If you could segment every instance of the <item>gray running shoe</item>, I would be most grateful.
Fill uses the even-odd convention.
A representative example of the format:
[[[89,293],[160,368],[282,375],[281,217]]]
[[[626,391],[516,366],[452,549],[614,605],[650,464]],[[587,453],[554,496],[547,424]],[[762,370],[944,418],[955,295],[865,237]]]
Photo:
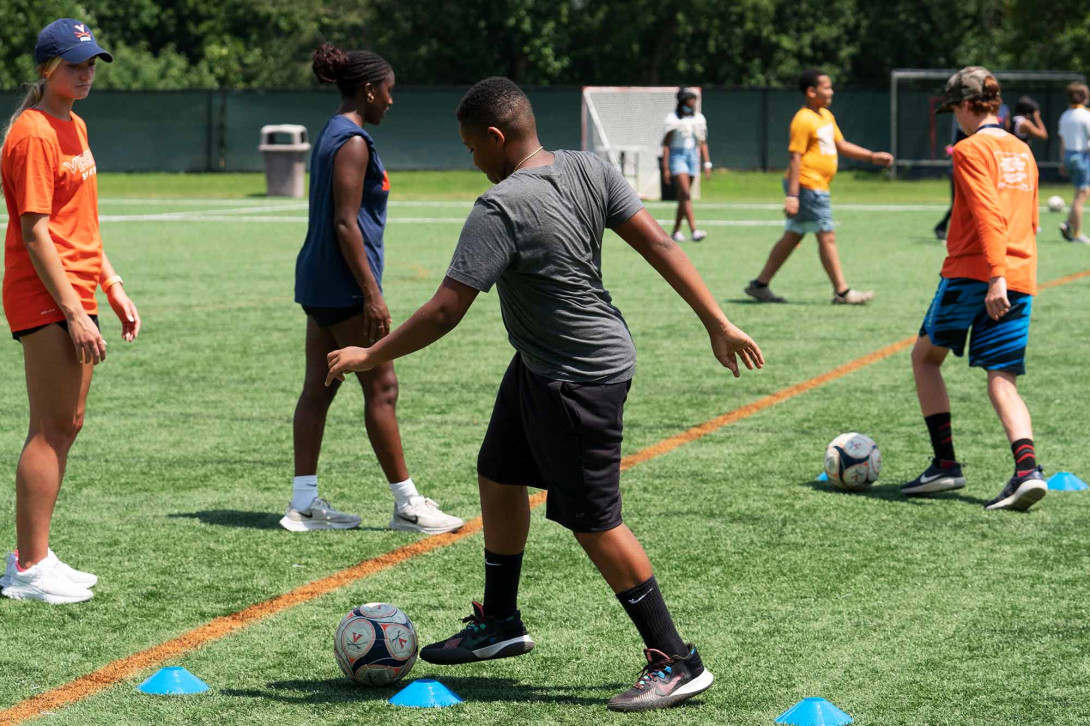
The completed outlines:
[[[289,506],[285,514],[280,521],[280,525],[285,529],[295,532],[334,529],[351,529],[359,526],[362,519],[358,516],[341,512],[332,508],[327,500],[316,498],[311,503],[309,509],[302,511],[294,509]]]
[[[768,285],[758,286],[756,280],[752,280],[744,290],[746,294],[760,302],[775,303],[785,303],[786,299],[773,293]]]

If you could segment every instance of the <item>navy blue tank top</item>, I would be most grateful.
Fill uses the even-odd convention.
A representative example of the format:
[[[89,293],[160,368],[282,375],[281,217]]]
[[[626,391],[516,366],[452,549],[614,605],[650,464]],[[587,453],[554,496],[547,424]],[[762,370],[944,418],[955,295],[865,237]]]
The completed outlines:
[[[341,115],[335,115],[327,123],[316,140],[312,153],[310,171],[308,231],[296,264],[295,301],[299,304],[318,307],[350,307],[362,304],[363,294],[341,252],[335,231],[333,187],[333,173],[335,156],[345,142],[354,136],[362,136],[368,147],[370,158],[365,174],[361,203],[357,219],[361,231],[370,268],[381,289],[384,260],[383,236],[389,192],[389,180],[371,137],[363,128]]]

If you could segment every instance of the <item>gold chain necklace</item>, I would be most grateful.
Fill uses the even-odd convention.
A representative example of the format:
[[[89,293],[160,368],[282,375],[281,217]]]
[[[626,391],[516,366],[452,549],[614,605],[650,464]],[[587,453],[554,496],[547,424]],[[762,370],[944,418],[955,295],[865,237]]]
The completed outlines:
[[[534,156],[538,153],[544,149],[543,145],[541,145],[522,160],[515,166],[511,173],[512,174],[520,168],[523,164]]]

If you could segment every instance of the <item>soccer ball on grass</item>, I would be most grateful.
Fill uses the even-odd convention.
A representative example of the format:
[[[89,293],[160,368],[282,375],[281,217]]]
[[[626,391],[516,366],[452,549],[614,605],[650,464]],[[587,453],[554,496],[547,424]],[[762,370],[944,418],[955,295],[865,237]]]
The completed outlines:
[[[827,446],[824,463],[825,472],[831,482],[840,488],[851,491],[860,491],[869,487],[879,476],[882,464],[880,450],[872,439],[859,433],[852,432],[839,435]]]
[[[335,633],[334,651],[338,665],[342,671],[350,680],[364,686],[384,686],[394,683],[406,675],[415,663],[418,653],[418,640],[414,626],[407,616],[395,606],[384,603],[367,603],[354,609],[343,618]]]
[[[1065,200],[1060,196],[1054,195],[1049,197],[1047,202],[1049,210],[1053,212],[1060,212],[1064,210],[1065,206]]]

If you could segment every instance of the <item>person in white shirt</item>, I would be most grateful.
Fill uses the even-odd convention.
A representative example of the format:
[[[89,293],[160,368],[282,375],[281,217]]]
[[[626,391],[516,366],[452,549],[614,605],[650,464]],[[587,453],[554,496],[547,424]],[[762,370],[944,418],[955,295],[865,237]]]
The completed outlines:
[[[1090,244],[1090,239],[1082,231],[1083,206],[1090,193],[1090,110],[1086,106],[1090,93],[1087,85],[1075,82],[1066,88],[1069,107],[1059,118],[1059,133],[1061,140],[1062,174],[1069,176],[1075,187],[1075,193],[1067,220],[1060,225],[1061,234],[1067,241]]]
[[[664,184],[676,186],[678,206],[672,238],[676,243],[687,240],[681,230],[683,220],[688,220],[693,242],[699,242],[707,236],[705,231],[696,228],[691,199],[691,185],[700,173],[700,156],[704,158],[703,167],[706,177],[710,179],[712,167],[707,142],[707,123],[704,115],[695,110],[696,94],[688,88],[681,88],[677,95],[677,107],[665,118],[662,148],[662,171]]]

